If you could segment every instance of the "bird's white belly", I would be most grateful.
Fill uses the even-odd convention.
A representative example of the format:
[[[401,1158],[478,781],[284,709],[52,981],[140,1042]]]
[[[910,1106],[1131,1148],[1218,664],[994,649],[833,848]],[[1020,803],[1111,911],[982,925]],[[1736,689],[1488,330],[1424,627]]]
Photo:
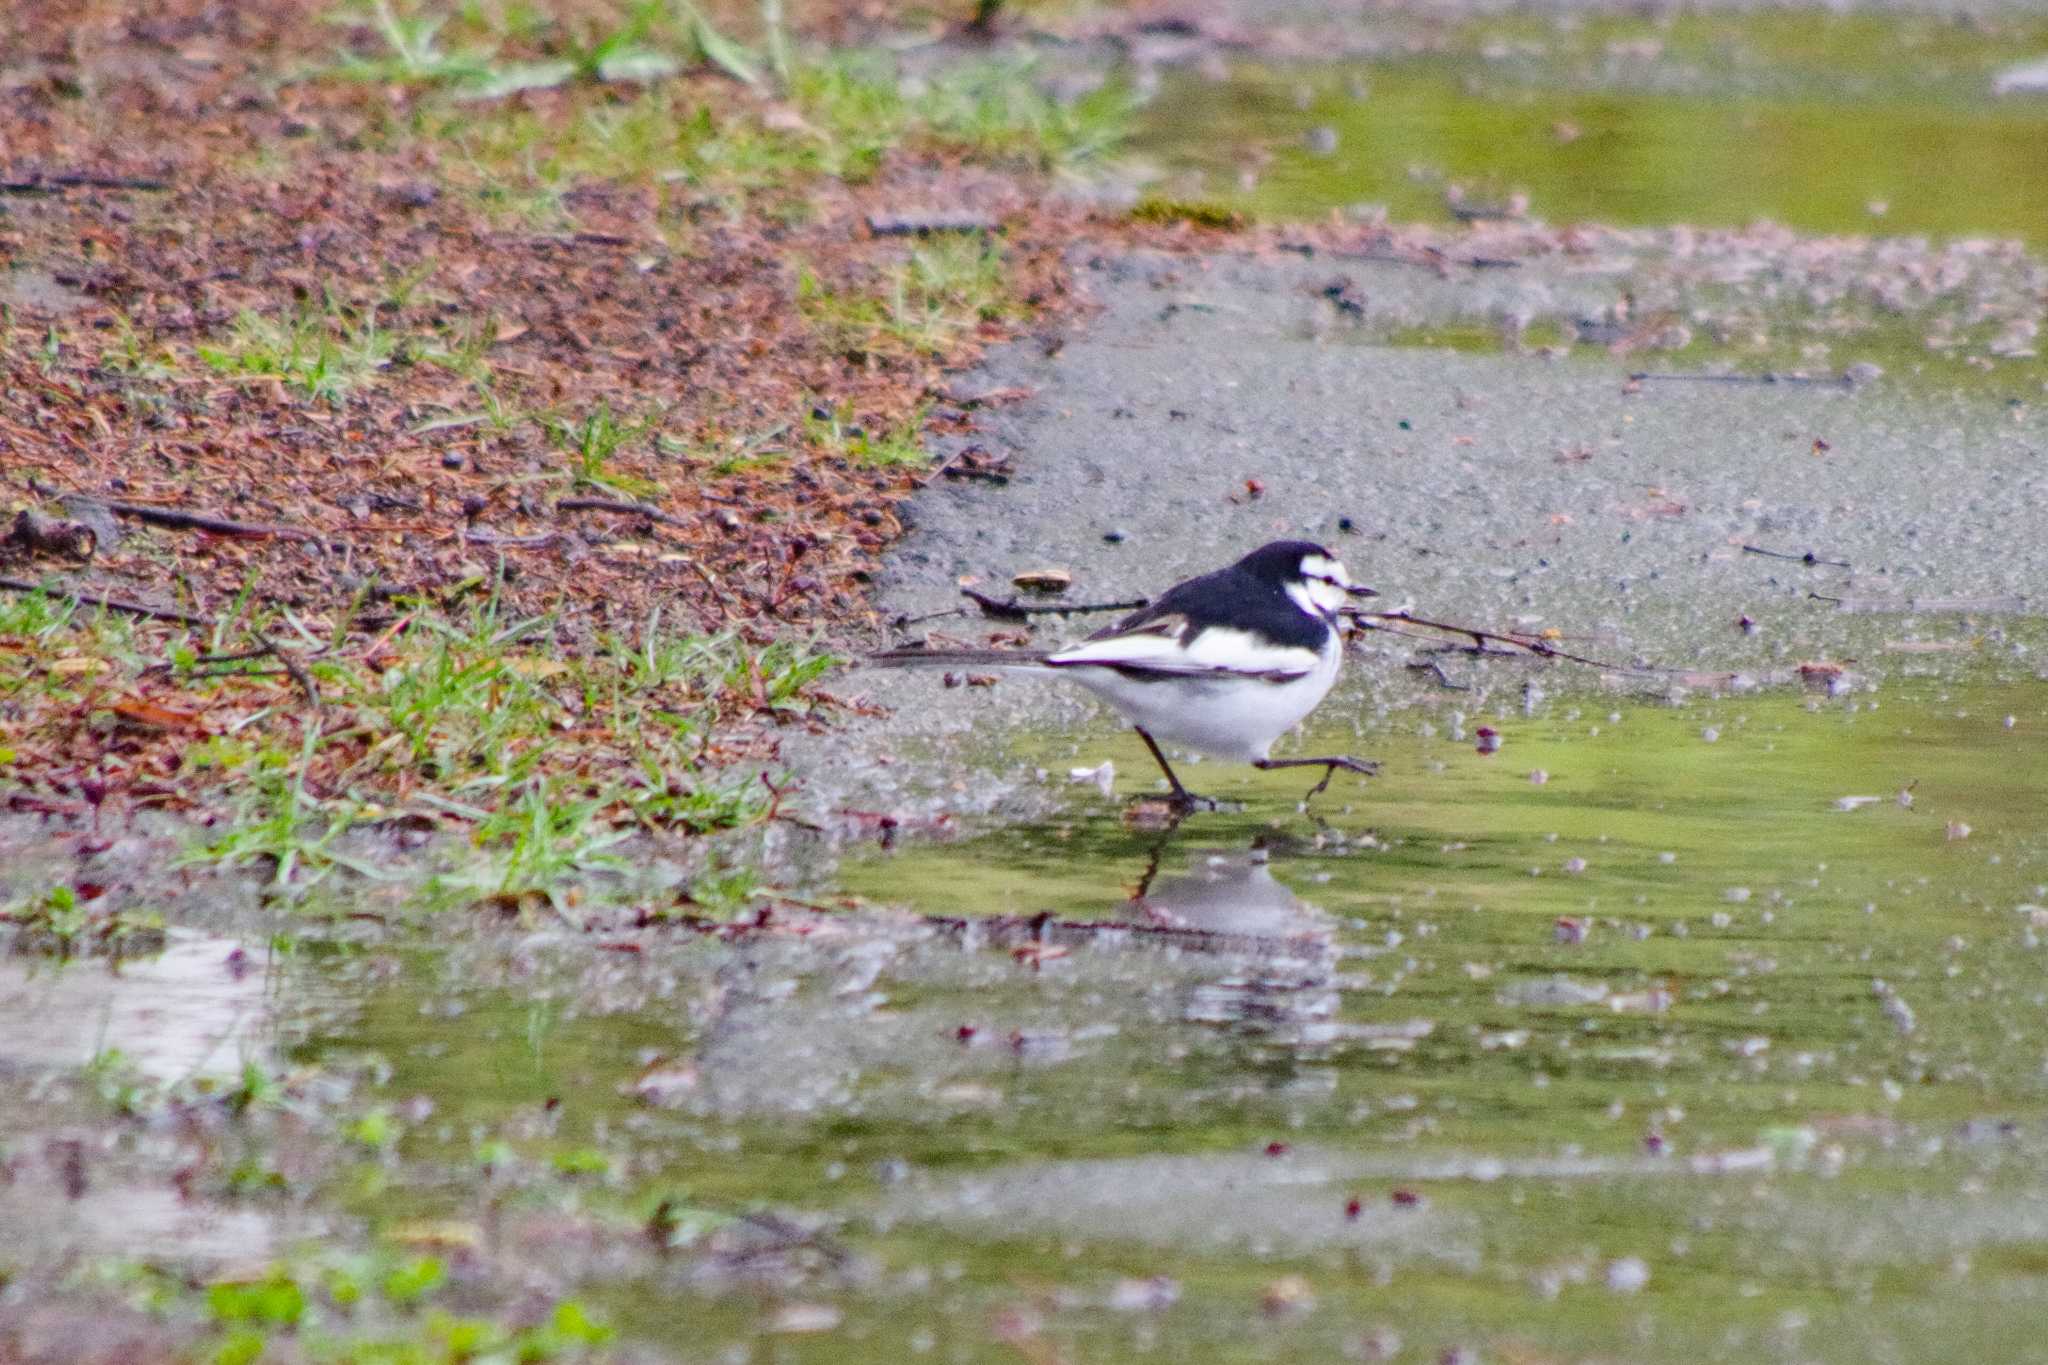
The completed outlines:
[[[1342,644],[1333,635],[1310,673],[1279,683],[1246,676],[1179,677],[1170,681],[1135,680],[1109,669],[1082,667],[1061,670],[1162,743],[1176,744],[1228,761],[1248,762],[1268,758],[1271,745],[1313,711],[1333,686],[1341,665]]]

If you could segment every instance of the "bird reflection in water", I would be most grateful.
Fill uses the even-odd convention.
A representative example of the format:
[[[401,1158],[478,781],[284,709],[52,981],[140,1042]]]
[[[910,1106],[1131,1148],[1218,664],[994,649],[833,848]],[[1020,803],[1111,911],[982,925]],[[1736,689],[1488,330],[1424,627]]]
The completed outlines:
[[[1234,1028],[1298,1047],[1324,1042],[1339,1007],[1336,973],[1338,952],[1333,923],[1324,912],[1302,900],[1273,876],[1267,851],[1256,846],[1246,851],[1194,850],[1182,872],[1166,874],[1150,873],[1128,907],[1149,922],[1202,935],[1202,950],[1237,962],[1235,970],[1192,986],[1183,1014],[1189,1021]]]
[[[1336,1033],[1338,947],[1333,920],[1273,877],[1266,848],[1180,850],[1169,864],[1169,843],[1155,846],[1129,898],[1100,919],[1082,920],[1051,915],[958,921],[969,943],[1006,947],[1022,961],[1043,962],[1075,952],[1151,951],[1206,965],[1190,987],[1182,1016],[1191,1021],[1239,1030],[1296,1048],[1328,1042]]]

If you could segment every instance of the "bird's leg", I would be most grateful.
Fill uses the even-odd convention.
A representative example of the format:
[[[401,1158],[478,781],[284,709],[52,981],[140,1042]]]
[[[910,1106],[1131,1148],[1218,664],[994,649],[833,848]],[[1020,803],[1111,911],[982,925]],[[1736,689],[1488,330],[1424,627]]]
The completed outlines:
[[[1166,834],[1152,843],[1144,871],[1130,895],[1130,901],[1134,903],[1142,903],[1149,892],[1150,886],[1160,870],[1163,853],[1166,847],[1171,833],[1170,828]]]
[[[1342,769],[1368,776],[1376,775],[1379,765],[1374,760],[1361,760],[1343,756],[1325,756],[1282,759],[1255,760],[1253,766],[1263,771],[1308,766],[1323,766],[1324,772],[1321,780],[1305,794],[1304,799],[1312,798],[1327,789],[1336,770]]]
[[[1169,802],[1178,810],[1185,812],[1201,807],[1215,809],[1218,805],[1214,799],[1193,794],[1184,787],[1168,762],[1163,752],[1148,732],[1142,728],[1133,727],[1159,764],[1171,787]]]

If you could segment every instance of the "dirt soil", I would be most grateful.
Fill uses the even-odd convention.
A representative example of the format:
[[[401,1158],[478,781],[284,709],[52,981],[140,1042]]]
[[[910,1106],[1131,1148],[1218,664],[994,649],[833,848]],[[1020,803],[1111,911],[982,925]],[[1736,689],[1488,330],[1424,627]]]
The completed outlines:
[[[243,599],[331,662],[366,669],[400,659],[419,620],[498,594],[507,613],[552,615],[555,649],[573,652],[660,615],[670,630],[803,638],[865,620],[879,552],[898,535],[897,504],[932,475],[919,461],[873,459],[869,444],[971,428],[970,404],[946,402],[948,370],[1066,305],[1058,252],[1080,212],[1046,200],[1037,171],[934,143],[893,146],[861,181],[794,170],[741,185],[571,173],[546,209],[510,212],[495,196],[495,171],[431,131],[428,92],[396,82],[279,79],[372,48],[368,22],[336,26],[323,2],[225,6],[186,0],[166,5],[14,5],[0,21],[4,160],[0,160],[0,470],[14,507],[48,519],[0,551],[0,576],[126,605],[152,640],[200,626],[199,650],[240,650]],[[85,785],[143,805],[204,800],[179,767],[184,746],[219,729],[219,700],[156,674],[46,705],[19,694],[0,718],[16,784],[71,809]],[[819,320],[803,298],[865,298],[885,289],[915,241],[870,232],[866,217],[937,207],[1001,224],[1002,280],[988,307],[923,346]],[[639,87],[585,82],[526,93],[478,119],[515,120],[540,143],[629,106]],[[740,136],[769,136],[799,116],[733,78],[700,69],[673,82],[676,118],[719,116]],[[306,711],[305,679],[272,665],[232,700]]]

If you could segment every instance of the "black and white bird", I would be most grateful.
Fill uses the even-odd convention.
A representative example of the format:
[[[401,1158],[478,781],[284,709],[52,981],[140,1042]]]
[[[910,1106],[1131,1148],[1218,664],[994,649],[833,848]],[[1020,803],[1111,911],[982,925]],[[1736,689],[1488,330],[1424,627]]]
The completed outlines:
[[[1261,547],[1228,567],[1178,583],[1144,608],[1072,646],[1053,652],[903,648],[870,656],[869,663],[885,666],[996,667],[1069,677],[1109,704],[1132,724],[1166,774],[1172,803],[1183,810],[1214,802],[1188,792],[1162,752],[1161,741],[1263,769],[1322,766],[1323,778],[1307,795],[1324,791],[1338,768],[1370,775],[1377,765],[1343,755],[1272,759],[1271,745],[1319,706],[1338,678],[1343,650],[1338,611],[1353,598],[1375,596],[1373,589],[1353,584],[1339,560],[1318,544],[1281,540]]]

